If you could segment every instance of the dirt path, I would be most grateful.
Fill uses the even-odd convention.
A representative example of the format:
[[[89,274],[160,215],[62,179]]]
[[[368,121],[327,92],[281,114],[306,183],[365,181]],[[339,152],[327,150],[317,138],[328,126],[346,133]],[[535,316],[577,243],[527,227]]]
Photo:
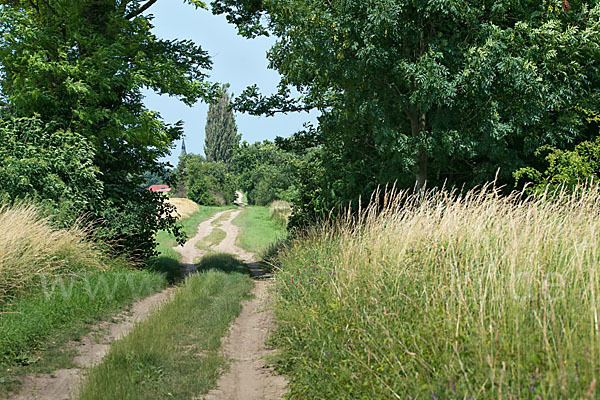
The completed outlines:
[[[256,279],[252,293],[254,297],[245,303],[241,313],[230,328],[229,335],[224,339],[223,346],[225,354],[231,361],[230,369],[218,380],[218,387],[209,393],[204,399],[208,400],[280,400],[286,392],[287,384],[285,377],[279,375],[275,375],[273,370],[265,366],[264,357],[272,353],[265,345],[265,341],[274,329],[274,321],[269,305],[270,301],[268,287],[271,281],[259,279],[265,274],[256,261],[253,255],[236,246],[235,241],[240,229],[230,222],[242,211],[235,211],[229,218],[220,225],[220,229],[224,230],[227,236],[219,245],[215,246],[215,250],[236,255],[250,266],[252,274]]]
[[[182,270],[186,275],[196,271],[195,262],[207,252],[196,248],[196,244],[207,236],[217,227],[226,232],[225,239],[210,249],[235,255],[248,264],[252,274],[256,279],[252,299],[244,303],[242,311],[231,327],[229,335],[223,341],[224,354],[231,360],[230,369],[218,380],[218,387],[206,396],[206,400],[280,400],[286,392],[287,382],[285,377],[274,374],[273,370],[265,366],[264,357],[272,352],[265,345],[265,341],[274,328],[274,321],[269,307],[268,280],[259,279],[265,274],[253,255],[236,246],[235,241],[240,229],[231,222],[242,210],[232,211],[228,210],[216,214],[211,218],[199,225],[198,233],[184,245],[174,248],[182,254]],[[79,355],[74,359],[79,368],[57,370],[50,375],[28,376],[23,379],[23,385],[18,395],[13,396],[9,400],[66,400],[76,397],[78,389],[82,384],[86,369],[99,362],[108,351],[112,342],[128,334],[137,322],[141,321],[172,296],[173,289],[171,288],[137,302],[131,307],[131,311],[122,313],[118,318],[119,322],[104,322],[95,327],[91,333],[78,342],[68,344],[69,348],[75,349]],[[227,219],[213,223],[226,213],[230,213]],[[107,332],[100,340],[96,339],[98,332]],[[241,195],[237,198],[241,203]]]
[[[210,392],[204,399],[209,400],[280,400],[287,391],[287,382],[284,376],[274,374],[273,370],[265,366],[264,357],[272,352],[264,344],[275,325],[269,308],[268,281],[256,281],[253,291],[254,298],[246,303],[241,313],[230,329],[229,336],[225,338],[224,345],[225,354],[231,359],[230,369],[218,380],[218,387]]]
[[[178,246],[173,249],[182,254],[182,272],[184,276],[186,276],[192,273],[196,272],[197,268],[195,264],[196,261],[206,254],[206,251],[200,250],[196,248],[196,244],[210,234],[215,227],[219,227],[222,223],[215,226],[213,222],[222,216],[222,215],[231,211],[228,210],[219,212],[209,219],[199,224],[197,234],[186,242],[183,246]],[[232,218],[228,219],[230,224]]]
[[[75,349],[78,355],[74,359],[77,368],[55,370],[52,374],[29,376],[22,378],[23,384],[19,393],[10,397],[11,400],[67,400],[77,396],[77,392],[84,378],[86,369],[96,364],[107,354],[111,343],[126,335],[132,330],[136,323],[145,319],[150,313],[159,308],[162,303],[169,299],[173,290],[170,288],[134,303],[129,311],[125,311],[113,319],[119,322],[104,322],[94,327],[90,333],[77,342],[71,342],[67,344],[67,349]],[[97,336],[99,333],[103,335],[99,340]]]

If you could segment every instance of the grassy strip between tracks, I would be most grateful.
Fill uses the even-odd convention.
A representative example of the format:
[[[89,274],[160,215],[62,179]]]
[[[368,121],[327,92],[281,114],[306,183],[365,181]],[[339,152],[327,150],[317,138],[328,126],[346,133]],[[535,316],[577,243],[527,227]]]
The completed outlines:
[[[232,256],[218,253],[205,256],[199,265],[199,272],[187,278],[177,291],[174,298],[159,311],[137,326],[131,334],[114,344],[102,363],[92,369],[87,382],[80,395],[82,399],[179,399],[197,398],[210,390],[226,367],[226,361],[219,351],[222,337],[227,333],[229,326],[241,311],[241,302],[248,297],[253,284],[244,265]]]
[[[154,260],[154,267],[160,271],[167,272],[167,276],[170,282],[172,282],[180,278],[180,267],[179,263],[182,255],[172,248],[178,245],[175,238],[171,233],[164,231],[159,231],[156,236],[158,256]],[[186,218],[181,219],[180,222],[186,235],[190,238],[196,234],[199,224],[209,219],[219,212],[235,208],[235,206],[225,206],[219,207],[199,206],[199,211]]]

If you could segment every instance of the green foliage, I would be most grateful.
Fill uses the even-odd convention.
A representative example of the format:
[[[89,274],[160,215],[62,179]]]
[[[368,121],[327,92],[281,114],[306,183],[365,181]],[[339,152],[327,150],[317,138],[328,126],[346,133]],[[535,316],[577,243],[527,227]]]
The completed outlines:
[[[552,190],[563,188],[571,189],[586,182],[594,181],[598,182],[600,175],[600,136],[593,141],[585,141],[579,144],[572,150],[563,150],[550,147],[544,147],[539,150],[537,155],[544,151],[550,152],[546,155],[547,168],[541,172],[532,167],[528,167],[517,170],[514,174],[517,184],[521,181],[534,183],[533,190],[538,192],[542,192],[549,188]]]
[[[232,161],[232,169],[236,174],[239,188],[247,194],[248,200],[251,204],[266,205],[276,200],[294,201],[297,195],[298,177],[297,171],[300,160],[296,154],[285,151],[276,145],[268,141],[251,144],[244,142]]]
[[[63,217],[73,222],[78,216],[90,211],[101,203],[103,187],[98,170],[93,164],[95,152],[88,140],[73,132],[58,130],[55,125],[43,122],[37,118],[6,118],[0,122],[0,179],[1,183],[0,194],[4,194],[11,201],[27,198],[36,198],[49,201],[56,206],[65,203],[70,209],[72,215]]]
[[[216,88],[205,81],[205,70],[211,66],[207,53],[189,40],[161,40],[152,33],[152,17],[143,13],[155,2],[138,0],[112,1],[78,0],[70,1],[49,0],[42,2],[34,1],[6,0],[0,8],[0,84],[5,112],[18,118],[36,116],[44,126],[51,126],[53,132],[72,132],[83,141],[75,154],[87,157],[91,154],[100,184],[89,185],[81,180],[68,183],[83,185],[71,190],[78,192],[99,190],[101,202],[85,204],[91,209],[85,216],[100,223],[94,225],[101,231],[99,236],[115,244],[117,249],[144,258],[154,253],[153,234],[159,229],[173,229],[175,219],[161,218],[161,214],[171,215],[161,197],[139,191],[146,172],[159,173],[165,168],[157,160],[168,153],[172,144],[181,134],[181,124],[167,125],[159,114],[146,108],[143,102],[142,89],[178,97],[187,104],[212,98]],[[87,154],[81,154],[86,143],[91,147]],[[201,8],[205,4],[195,0],[190,2]],[[28,138],[26,132],[19,140]],[[85,164],[84,172],[91,169]]]
[[[241,135],[238,135],[235,119],[230,103],[229,95],[227,91],[229,85],[225,85],[221,89],[220,95],[216,103],[210,103],[208,112],[205,132],[206,134],[204,151],[209,162],[220,162],[229,163],[239,146]]]
[[[266,2],[242,0],[214,0],[213,11],[227,15],[248,37],[265,31],[279,38],[268,54],[271,66],[282,75],[279,92],[270,97],[261,96],[256,87],[249,88],[234,102],[237,109],[267,115],[282,111],[317,109],[321,112],[319,129],[310,134],[321,147],[317,168],[306,184],[306,211],[319,213],[322,209],[368,197],[378,185],[396,182],[401,187],[432,185],[476,185],[493,179],[499,169],[498,182],[505,184],[512,182],[512,172],[529,162],[538,148],[548,144],[563,149],[585,139],[588,124],[581,109],[597,110],[600,60],[600,2],[572,1],[568,8],[556,0],[528,2],[476,0],[454,1],[352,0],[348,1],[288,0]],[[291,99],[292,88],[300,93],[300,99]],[[322,179],[313,178],[322,172]]]
[[[235,193],[236,189],[234,179],[232,175],[229,171],[229,167],[223,162],[208,162],[202,156],[193,154],[187,154],[181,158],[178,167],[179,180],[186,187],[186,194],[188,198],[200,205],[213,206],[232,204],[235,199]]]

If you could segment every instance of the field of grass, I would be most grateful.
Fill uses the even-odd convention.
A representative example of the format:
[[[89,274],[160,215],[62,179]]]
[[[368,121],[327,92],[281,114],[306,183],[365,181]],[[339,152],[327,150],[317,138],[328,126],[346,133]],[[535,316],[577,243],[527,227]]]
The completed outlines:
[[[212,254],[204,257],[199,265],[199,273],[190,276],[177,291],[174,299],[135,328],[128,336],[114,344],[102,363],[92,369],[80,399],[186,399],[199,398],[213,387],[227,363],[220,353],[221,339],[227,332],[230,324],[241,311],[241,301],[248,297],[253,284],[244,265],[231,256],[223,254]]]
[[[598,316],[600,301],[600,190],[593,188],[555,198],[521,200],[520,196],[501,197],[488,190],[462,195],[438,192],[419,198],[401,194],[386,198],[384,210],[367,209],[355,220],[326,225],[292,241],[279,257],[282,270],[276,276],[277,293],[275,310],[279,330],[272,340],[280,349],[278,367],[291,378],[291,399],[496,398],[501,399],[598,398],[597,378],[600,373],[600,324]]]
[[[286,228],[271,218],[269,207],[255,206],[248,206],[231,222],[240,228],[239,234],[236,240],[236,245],[245,250],[257,254],[261,254],[269,249],[269,247],[286,238],[287,234]]]
[[[85,238],[85,232],[76,227],[66,230],[54,230],[32,204],[0,208],[0,253],[2,257],[0,264],[0,396],[19,386],[18,376],[34,372],[49,372],[53,369],[72,366],[73,354],[59,350],[63,344],[86,333],[94,322],[106,317],[138,299],[151,294],[165,287],[167,283],[162,275],[146,271],[132,270],[122,261],[110,259]]]
[[[280,224],[284,227],[287,227],[289,219],[292,214],[292,208],[290,203],[285,201],[278,200],[273,202],[269,205],[270,215],[272,219]]]
[[[21,295],[29,290],[40,273],[49,275],[58,274],[67,274],[85,271],[99,271],[107,268],[112,261],[86,239],[85,231],[77,227],[59,230],[52,228],[47,219],[42,217],[40,209],[33,204],[24,204],[11,207],[5,206],[0,206],[0,254],[2,258],[0,265],[0,307],[16,296]]]

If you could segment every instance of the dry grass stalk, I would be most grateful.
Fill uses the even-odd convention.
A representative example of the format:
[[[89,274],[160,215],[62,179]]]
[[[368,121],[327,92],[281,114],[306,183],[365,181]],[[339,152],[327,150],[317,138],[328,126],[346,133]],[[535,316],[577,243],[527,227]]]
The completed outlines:
[[[52,228],[46,218],[41,218],[38,207],[28,204],[0,207],[0,305],[15,295],[29,287],[40,274],[50,275],[74,273],[82,270],[103,269],[102,260],[102,254],[86,237],[85,231],[79,227],[59,230]]]

